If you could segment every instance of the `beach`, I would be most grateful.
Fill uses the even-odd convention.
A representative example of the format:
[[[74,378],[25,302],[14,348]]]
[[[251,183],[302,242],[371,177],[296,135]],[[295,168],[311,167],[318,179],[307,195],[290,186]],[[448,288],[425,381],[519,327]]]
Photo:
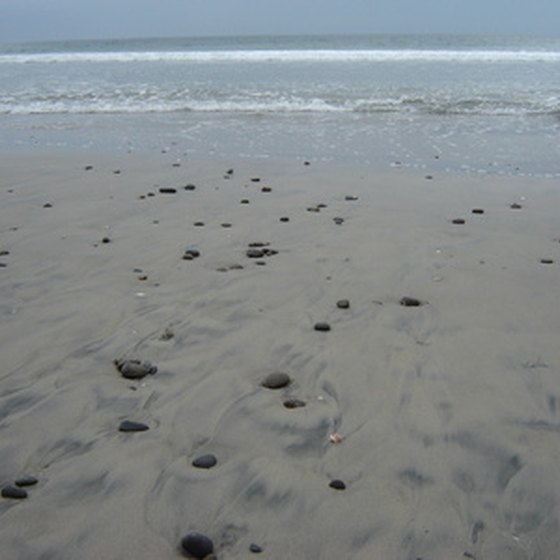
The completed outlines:
[[[0,154],[0,356],[0,480],[2,487],[25,488],[26,498],[0,498],[2,556],[9,559],[164,560],[182,557],[181,539],[194,532],[210,538],[217,559],[267,558],[334,560],[553,559],[559,547],[560,491],[557,482],[560,422],[559,353],[560,242],[558,178],[443,172],[445,153],[425,159],[421,167],[293,158],[191,157],[160,149],[140,153],[26,149]],[[283,372],[279,388],[268,377]]]

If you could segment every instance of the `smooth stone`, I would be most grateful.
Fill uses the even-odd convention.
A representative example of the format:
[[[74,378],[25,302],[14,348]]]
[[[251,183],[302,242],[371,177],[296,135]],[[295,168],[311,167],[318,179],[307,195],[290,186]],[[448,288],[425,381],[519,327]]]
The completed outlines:
[[[6,256],[10,255],[10,251],[6,250],[2,250],[1,252],[0,250],[0,256]]]
[[[193,224],[196,227],[204,227],[205,225],[205,223],[201,221],[198,221]]]
[[[200,253],[201,252],[196,249],[189,249],[185,251],[183,258],[187,260],[191,260],[200,257]]]
[[[257,258],[262,258],[264,256],[264,252],[260,249],[259,249],[252,248],[247,250],[246,255],[248,258],[259,259]]]
[[[184,537],[181,542],[181,547],[184,553],[198,559],[202,559],[213,553],[214,549],[213,542],[207,536],[193,531]]]
[[[87,165],[83,168],[87,171],[89,171],[93,169],[93,166],[91,165]]]
[[[329,324],[325,322],[319,322],[314,325],[314,330],[322,332],[327,332],[331,330],[331,328]]]
[[[145,431],[149,430],[149,426],[143,423],[126,420],[119,425],[119,431],[124,432],[138,432]]]
[[[255,554],[259,554],[263,552],[263,548],[260,546],[254,543],[252,543],[249,548],[250,552],[251,552]]]
[[[273,190],[272,189],[271,187],[266,187],[266,186],[261,188],[261,192],[265,193],[269,193]]]
[[[522,207],[521,205],[517,203],[514,203],[510,205],[510,209],[514,209],[519,210],[517,209],[522,209]]]
[[[345,201],[356,201],[358,200],[358,196],[348,195],[345,196]]]
[[[243,199],[239,202],[242,204],[248,204],[251,202],[247,199]]]
[[[269,374],[262,383],[263,387],[271,389],[279,389],[284,387],[288,385],[291,381],[290,377],[286,373],[280,372],[277,372]]]
[[[305,402],[298,399],[289,399],[283,402],[285,408],[292,409],[301,408],[306,406]]]
[[[345,299],[338,300],[336,304],[339,309],[347,309],[350,307],[350,303],[349,300]]]
[[[422,305],[421,301],[415,298],[404,296],[406,297],[402,297],[399,304],[405,307],[418,307]]]
[[[433,176],[431,175],[426,175],[425,178],[427,180],[432,180],[433,178]]]
[[[542,264],[553,264],[555,260],[551,259],[544,258],[540,260],[541,265]]]
[[[28,497],[26,490],[12,486],[7,486],[3,488],[2,487],[1,496],[5,498],[16,499],[24,499]]]
[[[461,218],[457,218],[452,220],[452,223],[456,225],[463,225],[467,222],[464,221],[466,220]]]
[[[142,362],[139,360],[131,359],[129,360],[114,360],[114,364],[123,377],[127,379],[141,379],[147,375],[154,375],[157,371],[157,366],[152,365],[151,362],[147,361]]]
[[[280,218],[280,222],[289,222],[291,218],[284,216]]]
[[[234,170],[232,167],[230,170],[229,168],[226,172],[227,175],[230,176],[234,174]]]
[[[474,208],[473,210],[472,208],[472,213],[475,214],[484,214],[484,209],[478,208]]]
[[[256,248],[254,247],[259,248],[266,247],[271,244],[268,242],[252,242],[248,244],[249,247]]]
[[[344,219],[340,217],[334,217],[333,220],[336,225],[342,225],[344,223]]]
[[[197,187],[193,184],[188,184],[184,186],[184,190],[191,191],[195,190],[196,188]]]
[[[217,464],[217,458],[212,454],[207,454],[197,458],[192,462],[192,466],[198,468],[205,469],[209,469],[213,467]]]
[[[336,479],[334,480],[332,480],[329,484],[330,487],[337,490],[345,490],[346,488],[346,486],[344,482],[340,480]]]
[[[102,243],[105,244],[111,243],[111,239],[108,237],[103,237],[101,240]]]
[[[43,208],[52,208],[52,204],[50,203],[45,203],[43,206]]]
[[[169,187],[163,187],[158,189],[161,194],[176,194],[177,190],[175,188]]]
[[[231,223],[227,223],[225,222],[221,224],[221,227],[224,228],[231,228],[232,226],[232,224]]]
[[[251,182],[260,182],[260,178],[254,177],[252,179],[251,177]]]
[[[19,478],[13,483],[18,487],[26,487],[35,485],[38,483],[38,479],[32,476],[26,476],[24,477]]]

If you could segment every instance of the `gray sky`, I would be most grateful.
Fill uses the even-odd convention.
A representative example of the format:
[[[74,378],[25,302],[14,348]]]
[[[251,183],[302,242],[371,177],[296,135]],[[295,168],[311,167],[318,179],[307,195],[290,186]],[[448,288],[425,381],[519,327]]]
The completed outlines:
[[[533,34],[556,36],[560,35],[560,0],[0,0],[0,42],[13,42],[33,40],[52,40],[76,38],[113,38],[212,35],[327,33],[412,33],[443,32]]]

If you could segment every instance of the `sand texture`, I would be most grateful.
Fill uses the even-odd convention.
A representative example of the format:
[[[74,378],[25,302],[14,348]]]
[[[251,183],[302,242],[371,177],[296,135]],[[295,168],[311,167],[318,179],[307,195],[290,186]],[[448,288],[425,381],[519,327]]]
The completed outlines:
[[[370,560],[550,560],[560,555],[560,222],[560,185],[553,181],[442,175],[393,169],[387,172],[303,162],[239,161],[173,161],[167,156],[1,155],[0,160],[0,482],[4,488],[23,476],[36,477],[26,499],[0,498],[0,556],[8,560],[166,560],[181,557],[180,540],[192,531],[211,538],[217,559]],[[266,376],[285,372],[290,383],[278,388],[263,387]],[[113,360],[139,360],[125,379]],[[145,431],[119,431],[123,421],[142,423]],[[205,455],[206,467],[191,465]]]

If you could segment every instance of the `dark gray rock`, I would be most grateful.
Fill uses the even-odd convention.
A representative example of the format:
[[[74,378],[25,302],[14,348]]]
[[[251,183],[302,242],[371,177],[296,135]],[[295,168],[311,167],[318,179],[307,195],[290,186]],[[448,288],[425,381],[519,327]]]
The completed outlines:
[[[214,552],[214,545],[210,538],[202,534],[193,531],[184,537],[181,542],[181,547],[183,552],[190,556],[198,559],[202,559]]]
[[[419,300],[415,298],[406,296],[402,297],[399,304],[405,307],[418,307],[423,305],[423,303]]]
[[[26,490],[12,486],[7,486],[2,488],[1,495],[3,498],[14,499],[24,499],[28,497]]]
[[[283,403],[285,408],[292,409],[301,408],[306,406],[305,402],[301,400],[293,398],[289,399],[288,399]]]
[[[119,425],[119,431],[124,432],[140,432],[149,430],[149,426],[143,423],[126,420]]]
[[[336,480],[332,480],[329,484],[330,487],[336,490],[343,490],[347,489],[345,483],[341,480],[335,479]]]
[[[162,187],[158,189],[161,194],[176,194],[177,191],[176,188],[170,187]]]
[[[251,552],[255,554],[259,554],[263,552],[263,548],[260,546],[254,543],[252,543],[249,548],[250,552]]]
[[[17,487],[27,487],[36,485],[38,483],[38,479],[32,476],[25,476],[17,479],[14,483]]]
[[[345,299],[338,300],[336,304],[339,309],[347,309],[350,307],[350,303],[349,300]]]
[[[192,462],[192,466],[203,469],[209,469],[213,467],[217,464],[217,458],[212,454],[207,454],[201,456],[197,458]]]
[[[291,380],[288,374],[281,372],[270,373],[263,381],[262,384],[263,387],[271,389],[279,389],[284,387],[290,384]]]
[[[325,322],[319,322],[314,325],[314,330],[322,332],[327,332],[331,330],[331,328],[329,324]]]
[[[154,375],[158,370],[157,366],[152,365],[151,362],[147,361],[141,362],[140,360],[132,359],[118,359],[114,360],[114,364],[123,377],[127,379],[141,379],[147,375]]]
[[[249,258],[256,259],[264,257],[264,253],[261,249],[251,248],[247,250],[246,255]]]

